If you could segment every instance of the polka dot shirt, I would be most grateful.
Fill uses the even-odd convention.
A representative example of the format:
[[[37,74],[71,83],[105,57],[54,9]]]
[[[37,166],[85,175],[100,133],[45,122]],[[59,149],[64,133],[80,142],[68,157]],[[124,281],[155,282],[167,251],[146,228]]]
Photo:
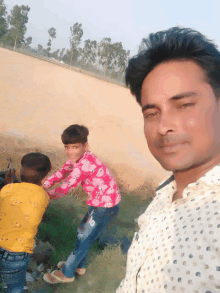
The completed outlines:
[[[126,274],[119,287],[115,293],[158,293],[163,292],[212,293],[220,292],[220,163],[207,173],[196,182],[190,184],[183,190],[183,198],[172,201],[173,194],[176,190],[176,184],[174,180],[156,192],[156,196],[145,212],[139,217],[138,222],[140,229],[134,236],[131,246],[128,252]]]

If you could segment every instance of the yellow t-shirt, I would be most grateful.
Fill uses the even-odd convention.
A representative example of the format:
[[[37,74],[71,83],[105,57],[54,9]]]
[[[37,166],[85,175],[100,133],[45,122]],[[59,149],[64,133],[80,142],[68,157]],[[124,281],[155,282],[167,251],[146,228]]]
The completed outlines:
[[[37,229],[42,219],[44,213],[49,203],[50,199],[49,197],[43,188],[35,184],[22,182],[24,183],[17,183],[9,184],[2,188],[0,195],[0,246],[4,249],[9,250],[15,252],[22,252],[33,253],[34,241],[34,237],[37,233]]]

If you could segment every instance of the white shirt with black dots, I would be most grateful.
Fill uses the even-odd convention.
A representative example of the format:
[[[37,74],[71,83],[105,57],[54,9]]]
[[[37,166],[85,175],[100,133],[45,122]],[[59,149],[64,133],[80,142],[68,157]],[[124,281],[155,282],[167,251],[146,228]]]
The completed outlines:
[[[173,194],[176,190],[176,184],[174,180],[157,192],[155,197],[145,212],[139,217],[138,222],[140,228],[139,232],[135,233],[131,246],[128,252],[127,261],[126,274],[119,287],[115,293],[169,293],[173,292],[202,293],[220,293],[220,163],[200,178],[197,182],[189,184],[184,190],[182,198],[172,202],[172,198]]]

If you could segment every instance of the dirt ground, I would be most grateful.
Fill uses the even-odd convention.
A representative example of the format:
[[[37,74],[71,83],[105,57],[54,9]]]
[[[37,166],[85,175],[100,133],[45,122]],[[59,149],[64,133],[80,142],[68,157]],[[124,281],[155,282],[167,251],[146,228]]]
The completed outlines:
[[[143,132],[143,119],[140,107],[127,89],[56,65],[1,48],[0,53],[0,99],[1,103],[0,112],[0,146],[17,145],[21,146],[38,145],[50,145],[56,147],[62,147],[60,136],[63,130],[71,124],[83,124],[87,126],[90,132],[89,139],[90,149],[113,168],[129,190],[136,189],[141,186],[150,178],[158,182],[168,175],[168,172],[164,171],[149,152]]]

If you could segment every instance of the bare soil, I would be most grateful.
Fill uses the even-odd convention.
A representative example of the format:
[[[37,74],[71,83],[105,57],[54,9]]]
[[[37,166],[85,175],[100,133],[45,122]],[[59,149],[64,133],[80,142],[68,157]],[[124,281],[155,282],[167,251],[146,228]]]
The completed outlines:
[[[127,189],[145,192],[145,183],[152,179],[156,184],[168,175],[150,154],[143,132],[143,119],[140,107],[130,93],[128,89],[68,69],[15,52],[0,48],[0,99],[1,103],[0,112],[0,137],[1,157],[11,148],[25,149],[42,147],[57,150],[62,147],[60,136],[63,130],[71,124],[83,124],[87,126],[90,132],[89,139],[90,149],[111,167],[120,181]]]

